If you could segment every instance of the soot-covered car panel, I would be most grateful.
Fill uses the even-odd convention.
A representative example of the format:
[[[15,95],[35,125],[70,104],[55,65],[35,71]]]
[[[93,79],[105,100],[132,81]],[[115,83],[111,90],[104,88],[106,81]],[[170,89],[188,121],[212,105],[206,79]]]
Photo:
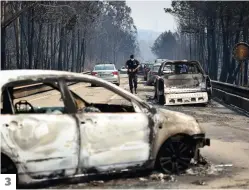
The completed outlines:
[[[170,105],[193,104],[207,104],[211,98],[212,89],[210,79],[205,73],[198,61],[188,61],[184,60],[182,61],[167,61],[162,63],[156,80],[155,87],[155,97],[160,104]]]

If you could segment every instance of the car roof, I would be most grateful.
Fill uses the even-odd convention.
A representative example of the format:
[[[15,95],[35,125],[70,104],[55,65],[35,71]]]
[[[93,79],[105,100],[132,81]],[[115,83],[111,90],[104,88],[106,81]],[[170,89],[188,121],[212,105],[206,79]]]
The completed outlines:
[[[101,64],[97,64],[93,67],[95,68],[97,66],[110,66],[108,65],[115,67],[115,64],[111,63],[101,63],[103,64],[99,63]]]
[[[95,65],[95,66],[100,65],[116,65],[112,63],[98,63],[96,64]]]
[[[174,63],[172,64],[177,63],[194,63],[198,65],[202,72],[203,73],[205,74],[205,72],[202,67],[199,61],[193,60],[168,60],[164,62],[163,63],[163,64],[168,63]]]
[[[198,61],[192,60],[166,60],[168,61],[164,61],[164,63],[170,62],[174,63],[183,62],[188,63],[193,62],[198,63]]]
[[[71,76],[75,76],[78,74],[83,75],[80,73],[74,73],[66,71],[49,70],[45,70],[27,69],[19,69],[15,70],[1,70],[0,73],[0,85],[1,87],[7,83],[11,82],[12,81],[17,81],[23,79],[28,79],[29,77],[36,78],[43,76],[51,76],[51,75],[55,76],[66,75]]]

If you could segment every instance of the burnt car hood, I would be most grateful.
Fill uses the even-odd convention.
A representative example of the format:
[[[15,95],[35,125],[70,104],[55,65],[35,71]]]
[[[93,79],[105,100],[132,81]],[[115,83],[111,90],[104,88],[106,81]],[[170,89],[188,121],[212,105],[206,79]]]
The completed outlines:
[[[203,75],[201,74],[181,74],[177,75],[164,75],[163,77],[165,86],[168,88],[176,87],[177,88],[198,88],[200,84],[203,80]]]
[[[203,134],[205,133],[204,129],[200,126],[198,122],[195,118],[191,116],[180,112],[168,110],[166,109],[158,109],[158,113],[155,119],[157,120],[157,122],[162,124],[163,128],[169,129],[170,133],[185,133],[191,135],[199,134]]]

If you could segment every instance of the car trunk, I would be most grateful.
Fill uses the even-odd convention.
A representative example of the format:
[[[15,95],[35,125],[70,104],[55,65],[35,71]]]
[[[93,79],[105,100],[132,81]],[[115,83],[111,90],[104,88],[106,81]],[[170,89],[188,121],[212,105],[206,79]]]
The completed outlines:
[[[187,74],[171,75],[165,74],[164,77],[164,83],[167,89],[168,88],[200,88],[199,86],[203,79],[203,75],[201,74]]]
[[[98,77],[102,78],[106,78],[113,77],[114,76],[113,72],[115,71],[113,70],[97,70],[93,71],[96,72]]]

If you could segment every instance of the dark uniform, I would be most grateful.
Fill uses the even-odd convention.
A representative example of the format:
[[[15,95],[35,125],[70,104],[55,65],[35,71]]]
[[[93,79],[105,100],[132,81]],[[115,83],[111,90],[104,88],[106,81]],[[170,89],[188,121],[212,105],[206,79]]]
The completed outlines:
[[[135,94],[136,93],[137,85],[137,74],[138,70],[134,70],[140,65],[139,61],[138,61],[135,59],[130,59],[126,62],[127,70],[128,68],[127,72],[129,77],[129,85],[131,93],[133,93],[133,86],[135,90]]]

